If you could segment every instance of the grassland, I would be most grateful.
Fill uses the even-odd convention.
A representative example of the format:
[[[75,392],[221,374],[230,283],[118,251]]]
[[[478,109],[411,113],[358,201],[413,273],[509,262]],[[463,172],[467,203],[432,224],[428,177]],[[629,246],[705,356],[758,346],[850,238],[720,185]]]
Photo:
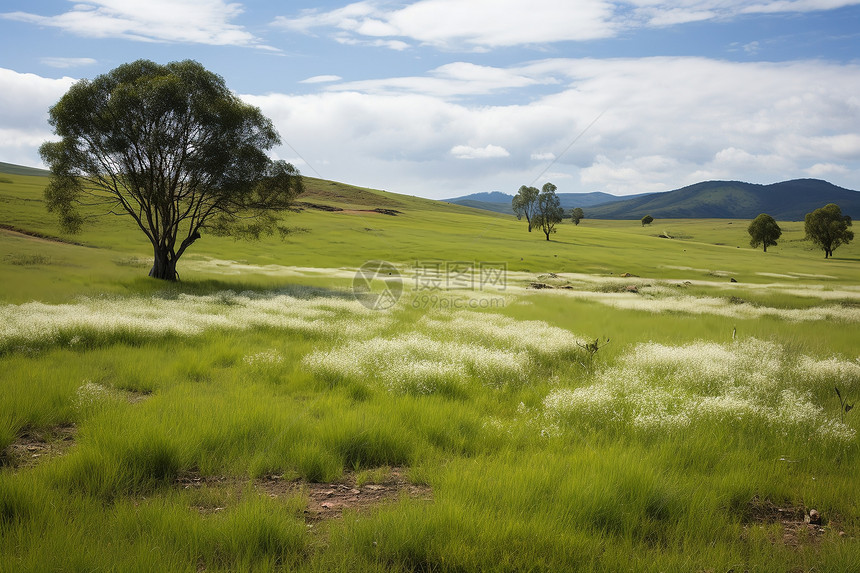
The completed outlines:
[[[802,241],[802,224],[787,222],[781,243],[766,253],[748,248],[745,221],[657,221],[648,228],[633,222],[588,220],[563,226],[550,242],[511,217],[311,179],[304,209],[286,217],[294,231],[284,239],[248,243],[206,236],[179,262],[180,284],[147,280],[149,247],[122,218],[108,218],[76,237],[62,237],[40,200],[46,179],[3,173],[0,179],[0,344],[0,570],[341,571],[620,571],[853,571],[860,562],[858,413],[842,411],[834,386],[852,403],[860,393],[860,246],[842,246],[831,261]],[[369,260],[389,260],[402,274],[403,295],[389,310],[371,310],[352,295],[356,267]],[[454,263],[505,263],[505,281],[489,281],[424,273]],[[822,516],[820,525],[805,522],[813,508]],[[376,280],[366,303],[386,285]]]

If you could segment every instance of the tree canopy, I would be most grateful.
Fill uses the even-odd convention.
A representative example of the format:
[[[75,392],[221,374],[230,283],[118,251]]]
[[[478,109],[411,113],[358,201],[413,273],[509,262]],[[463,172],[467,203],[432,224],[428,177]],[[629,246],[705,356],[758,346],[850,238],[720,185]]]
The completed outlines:
[[[555,226],[562,221],[564,211],[560,204],[560,200],[556,194],[556,186],[551,183],[546,183],[543,186],[537,198],[535,212],[533,216],[534,226],[541,228],[546,236],[546,240],[549,241],[550,234],[556,232]]]
[[[538,188],[522,185],[519,190],[512,200],[512,209],[520,220],[524,215],[527,220],[528,226],[528,231],[531,232],[534,225],[533,217],[535,213],[536,205],[539,193]]]
[[[843,215],[838,205],[832,203],[805,215],[805,228],[806,238],[825,251],[825,258],[832,257],[835,249],[840,245],[850,243],[854,236],[854,232],[848,228],[852,226],[851,216]]]
[[[777,246],[777,240],[781,237],[782,231],[774,218],[767,214],[763,213],[755,218],[750,224],[748,228],[748,232],[750,236],[750,246],[756,248],[761,245],[763,246],[763,251],[767,253],[767,246]]]
[[[189,246],[198,239],[205,228],[216,234],[256,237],[280,229],[277,213],[290,207],[294,199],[303,190],[300,172],[287,162],[273,161],[264,153],[280,142],[278,132],[258,108],[244,103],[227,88],[223,79],[191,60],[160,65],[145,59],[122,65],[96,78],[75,83],[49,112],[49,121],[60,141],[43,143],[39,151],[53,174],[45,193],[49,210],[57,212],[65,231],[77,232],[85,219],[78,206],[102,205],[101,213],[128,214],[151,242],[155,258],[149,276],[171,280],[177,279],[176,263]]]
[[[643,227],[647,225],[649,225],[654,221],[654,217],[650,215],[646,215],[641,219],[641,223]]]
[[[584,212],[582,208],[578,207],[572,209],[570,213],[572,221],[577,226],[584,217]]]

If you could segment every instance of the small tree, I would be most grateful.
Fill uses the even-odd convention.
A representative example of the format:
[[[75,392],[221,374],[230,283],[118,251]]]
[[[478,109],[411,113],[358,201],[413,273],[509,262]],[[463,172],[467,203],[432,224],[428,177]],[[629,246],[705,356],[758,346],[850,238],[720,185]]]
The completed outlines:
[[[577,226],[584,217],[584,212],[582,208],[577,207],[577,208],[572,209],[570,214],[572,221]]]
[[[647,225],[650,225],[654,220],[654,218],[650,215],[646,215],[641,219],[641,223],[643,227]]]
[[[562,221],[563,217],[564,211],[560,204],[560,200],[555,192],[557,188],[551,183],[546,183],[542,188],[537,199],[535,213],[533,217],[535,226],[540,227],[546,236],[548,242],[550,234],[556,232],[555,226]]]
[[[849,244],[854,237],[854,233],[848,228],[852,226],[852,221],[849,216],[843,215],[838,205],[831,203],[806,215],[805,220],[805,226],[806,238],[825,251],[825,258],[832,257],[834,249],[843,244]]]
[[[214,233],[256,237],[280,229],[276,213],[289,209],[296,195],[303,190],[301,176],[291,164],[269,159],[265,152],[281,141],[271,122],[257,108],[244,103],[227,88],[223,79],[192,60],[160,65],[144,59],[120,66],[94,79],[77,81],[49,112],[49,121],[60,141],[43,143],[39,151],[53,174],[45,192],[48,210],[58,212],[63,229],[75,233],[85,220],[76,207],[102,205],[104,213],[130,216],[152,244],[154,259],[149,275],[158,279],[177,280],[176,263],[206,228]]]
[[[537,188],[522,185],[517,194],[512,200],[512,208],[519,220],[524,216],[527,220],[528,226],[528,231],[531,232],[534,225],[533,220],[539,191]]]
[[[777,246],[777,241],[781,235],[782,231],[778,224],[770,215],[762,213],[755,218],[750,224],[748,228],[748,232],[750,236],[750,246],[756,249],[759,245],[763,245],[763,251],[766,252],[768,246]]]

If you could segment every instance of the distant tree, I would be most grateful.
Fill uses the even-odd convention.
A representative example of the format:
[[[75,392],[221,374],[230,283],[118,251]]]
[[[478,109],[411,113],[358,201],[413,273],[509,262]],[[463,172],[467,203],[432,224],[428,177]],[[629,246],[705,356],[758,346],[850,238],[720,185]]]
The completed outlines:
[[[206,228],[215,234],[254,237],[286,229],[280,226],[278,214],[291,207],[294,197],[303,191],[301,174],[289,163],[271,160],[265,152],[281,141],[271,122],[256,108],[243,102],[227,88],[223,79],[191,60],[160,65],[145,59],[123,65],[94,79],[77,81],[49,112],[49,121],[60,141],[43,143],[39,152],[53,173],[45,192],[48,209],[58,213],[63,228],[76,233],[85,219],[78,210],[78,205],[103,206],[104,212],[130,216],[152,244],[154,259],[149,275],[158,279],[177,280],[176,263]]]
[[[573,209],[572,209],[570,214],[572,221],[577,226],[584,217],[584,212],[582,208],[578,207]]]
[[[643,227],[647,225],[650,225],[654,220],[653,216],[647,215],[641,219],[641,223]]]
[[[546,183],[542,188],[537,199],[535,212],[533,216],[534,226],[541,228],[546,236],[548,242],[550,234],[556,232],[555,226],[562,221],[564,211],[560,204],[560,200],[556,194],[556,186],[551,183]]]
[[[805,226],[806,238],[825,251],[825,258],[832,257],[834,249],[843,244],[849,244],[854,238],[854,233],[848,228],[852,226],[852,221],[849,216],[843,215],[838,205],[832,203],[805,215]]]
[[[534,225],[533,221],[539,192],[538,188],[522,185],[517,194],[512,200],[512,209],[520,220],[523,216],[527,219],[528,227],[528,231],[531,232]]]
[[[750,246],[756,249],[759,245],[763,245],[763,251],[766,252],[768,246],[777,246],[777,240],[781,237],[782,231],[778,224],[770,215],[762,213],[755,218],[750,224],[748,228],[748,232],[750,236]]]

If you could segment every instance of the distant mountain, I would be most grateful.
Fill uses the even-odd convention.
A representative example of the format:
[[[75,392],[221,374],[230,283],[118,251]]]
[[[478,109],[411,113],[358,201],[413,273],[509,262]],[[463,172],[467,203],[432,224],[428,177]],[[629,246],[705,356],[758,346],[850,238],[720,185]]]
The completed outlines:
[[[5,173],[13,175],[42,176],[50,176],[50,171],[36,168],[20,166],[3,162],[0,162],[0,173]]]
[[[845,189],[822,180],[812,179],[800,179],[765,185],[734,181],[708,181],[671,191],[647,195],[593,207],[587,213],[588,218],[615,219],[639,219],[648,214],[656,218],[722,218],[751,219],[762,213],[769,214],[778,220],[803,220],[806,214],[828,203],[837,203],[841,208],[843,213],[855,217],[860,217],[860,192]]]
[[[514,196],[508,194],[497,192],[485,192],[444,200],[450,203],[507,214],[514,214],[510,204]],[[616,202],[639,196],[639,195],[621,197],[601,192],[591,192],[587,193],[557,193],[562,206],[566,210],[578,207],[585,209],[597,205]],[[585,212],[587,218],[590,212]]]

